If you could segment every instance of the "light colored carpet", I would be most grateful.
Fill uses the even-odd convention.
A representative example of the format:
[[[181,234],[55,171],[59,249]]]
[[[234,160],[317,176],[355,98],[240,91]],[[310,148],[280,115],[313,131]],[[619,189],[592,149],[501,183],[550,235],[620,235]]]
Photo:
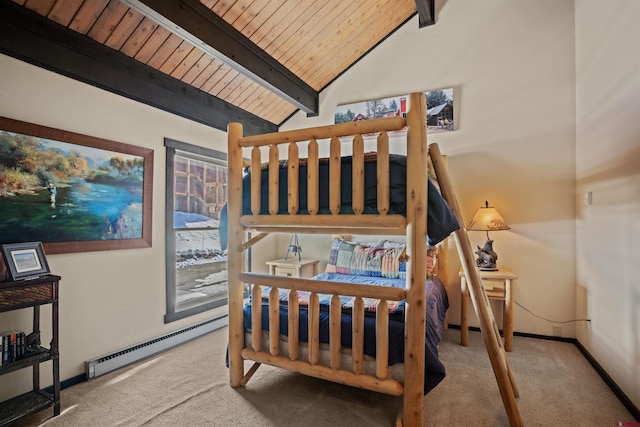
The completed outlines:
[[[401,399],[312,378],[263,365],[244,388],[234,389],[228,385],[228,372],[224,364],[227,339],[227,328],[209,334],[152,358],[96,379],[62,390],[62,414],[52,418],[52,409],[47,409],[21,421],[17,426],[78,427],[125,426],[329,426],[392,426],[401,405]],[[632,417],[573,344],[529,338],[514,337],[514,352],[507,354],[520,392],[518,405],[524,424],[530,426],[611,426],[632,421]],[[470,347],[459,346],[459,330],[451,329],[444,333],[439,353],[449,373],[444,381],[425,397],[425,426],[509,426],[481,333],[470,331]]]

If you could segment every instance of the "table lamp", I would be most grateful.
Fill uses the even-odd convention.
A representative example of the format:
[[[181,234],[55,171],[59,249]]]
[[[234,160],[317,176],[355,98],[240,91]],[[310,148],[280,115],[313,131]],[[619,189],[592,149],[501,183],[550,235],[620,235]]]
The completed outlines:
[[[478,210],[466,228],[472,231],[486,231],[487,235],[487,240],[482,248],[478,245],[478,251],[474,252],[479,256],[476,261],[479,270],[488,271],[497,271],[497,255],[493,248],[493,241],[489,237],[489,231],[506,230],[510,229],[498,211],[494,207],[490,207],[487,200],[485,206],[478,209]]]
[[[284,259],[287,260],[289,256],[290,253],[294,255],[295,256],[297,255],[299,262],[301,259],[301,247],[299,243],[298,237],[296,233],[294,233],[291,237],[287,252]]]

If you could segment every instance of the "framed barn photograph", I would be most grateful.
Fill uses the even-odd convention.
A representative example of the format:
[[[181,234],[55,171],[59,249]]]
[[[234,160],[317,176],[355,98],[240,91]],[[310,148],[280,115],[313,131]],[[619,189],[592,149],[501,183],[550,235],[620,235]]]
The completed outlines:
[[[151,247],[153,150],[136,146],[0,117],[0,244],[41,241],[47,254],[139,248]]]
[[[335,124],[353,121],[367,120],[376,118],[400,116],[406,115],[408,104],[408,95],[399,95],[391,97],[352,103],[337,106],[334,115],[334,120]],[[427,126],[429,134],[454,131],[454,88],[445,88],[425,92],[427,107]],[[406,133],[406,131],[398,131],[403,137]]]
[[[2,250],[10,280],[14,281],[29,278],[35,278],[49,273],[50,271],[45,255],[43,247],[41,242],[26,242],[28,243],[6,244],[2,245]]]

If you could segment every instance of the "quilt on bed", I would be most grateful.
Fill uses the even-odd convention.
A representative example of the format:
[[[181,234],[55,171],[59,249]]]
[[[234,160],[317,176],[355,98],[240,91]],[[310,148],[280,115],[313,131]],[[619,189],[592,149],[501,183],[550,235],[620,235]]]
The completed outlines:
[[[427,282],[427,317],[425,351],[425,375],[424,394],[428,392],[444,379],[446,371],[438,355],[438,346],[441,339],[445,314],[449,304],[446,290],[441,281],[435,276]],[[404,362],[404,301],[394,303],[389,301],[389,365]],[[405,288],[405,280],[332,273],[326,272],[314,277],[314,279]],[[365,302],[364,353],[375,358],[375,311],[377,300],[372,299]],[[341,346],[351,348],[352,334],[351,312],[353,298],[341,296],[343,311],[341,317]],[[329,343],[329,307],[331,295],[320,295],[320,342]],[[308,342],[308,293],[298,291],[300,303],[299,316],[299,341]],[[288,290],[280,290],[280,334],[288,335],[288,315],[287,310]],[[262,293],[262,325],[264,330],[268,330],[268,296],[271,288],[263,288]],[[251,301],[244,306],[244,326],[246,330],[251,328]]]

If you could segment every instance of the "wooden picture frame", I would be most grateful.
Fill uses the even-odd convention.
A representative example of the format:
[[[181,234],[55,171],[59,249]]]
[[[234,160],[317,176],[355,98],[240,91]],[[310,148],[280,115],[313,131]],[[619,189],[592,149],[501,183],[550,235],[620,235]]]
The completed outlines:
[[[2,244],[2,251],[5,262],[9,279],[14,281],[32,278],[36,278],[46,274],[50,273],[49,267],[46,258],[43,247],[41,242],[26,242],[28,243]]]
[[[152,218],[153,150],[146,148],[47,127],[8,118],[0,117],[0,244],[40,241],[48,254],[143,248],[152,246]]]

